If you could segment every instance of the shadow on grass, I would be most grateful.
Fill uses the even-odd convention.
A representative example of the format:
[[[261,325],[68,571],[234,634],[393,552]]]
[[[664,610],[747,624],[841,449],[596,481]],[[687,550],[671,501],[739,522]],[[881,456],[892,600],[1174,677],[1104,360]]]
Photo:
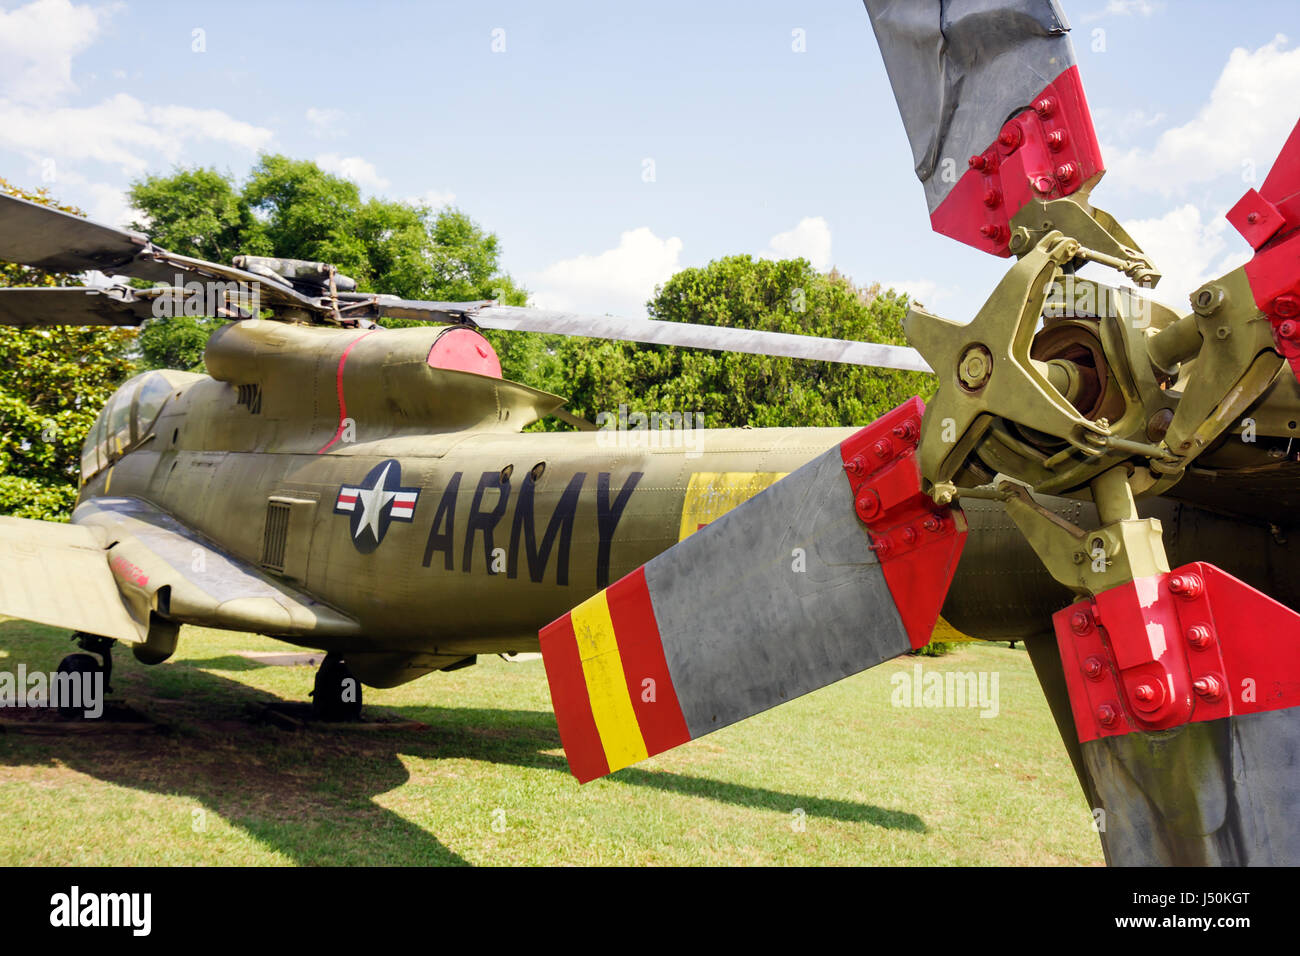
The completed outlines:
[[[284,732],[256,720],[257,710],[282,698],[209,672],[214,669],[243,671],[261,665],[233,655],[205,660],[179,660],[155,669],[143,669],[118,652],[125,665],[113,674],[121,693],[142,704],[173,731],[154,736],[34,737],[0,736],[0,766],[47,766],[57,763],[119,786],[162,794],[187,796],[271,849],[302,865],[465,865],[466,861],[439,841],[433,833],[378,805],[373,799],[409,781],[402,756],[432,760],[467,759],[569,774],[566,760],[553,752],[561,745],[551,712],[430,706],[386,707],[375,710],[428,724],[428,730]],[[680,774],[627,768],[609,777],[611,782],[786,813],[797,807],[809,815],[922,833],[926,824],[914,814],[848,801],[811,797]],[[0,622],[0,647],[48,654],[46,628],[36,637],[32,626]],[[189,812],[177,824],[178,840],[203,838],[190,833]]]

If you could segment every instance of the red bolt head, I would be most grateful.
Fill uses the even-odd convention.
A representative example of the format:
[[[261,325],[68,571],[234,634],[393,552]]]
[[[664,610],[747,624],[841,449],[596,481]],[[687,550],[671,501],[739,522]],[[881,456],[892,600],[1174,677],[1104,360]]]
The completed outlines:
[[[943,530],[944,524],[943,519],[936,515],[927,515],[923,522],[924,529],[933,533],[937,533]]]
[[[917,424],[913,419],[907,419],[901,424],[892,429],[893,434],[904,441],[912,443],[916,443],[919,438]]]
[[[984,170],[988,164],[987,157],[977,154],[971,156],[968,161],[968,165],[973,169],[980,171]]]
[[[1001,195],[1000,191],[994,188],[989,188],[985,193],[983,199],[984,204],[990,208],[996,208],[1001,202]]]
[[[1077,172],[1077,168],[1075,164],[1071,162],[1067,162],[1057,167],[1056,172],[1056,176],[1059,182],[1063,184],[1068,183],[1073,180]]]
[[[1108,704],[1103,704],[1096,710],[1096,715],[1099,723],[1108,728],[1115,723],[1118,715],[1114,708]]]
[[[1222,695],[1223,689],[1222,683],[1217,676],[1210,674],[1197,679],[1193,681],[1193,689],[1198,695],[1210,700],[1216,700]]]
[[[1251,224],[1257,223],[1259,219],[1259,214],[1256,212],[1250,212],[1247,217],[1247,222]]]
[[[875,552],[878,558],[882,559],[888,555],[892,548],[891,540],[883,536],[873,541],[869,548]]]
[[[1073,613],[1071,617],[1071,628],[1077,634],[1082,635],[1086,634],[1092,630],[1092,622],[1089,615],[1086,611],[1080,610]]]
[[[1273,314],[1284,319],[1300,316],[1300,298],[1290,294],[1285,294],[1277,297],[1273,300],[1272,307]]]
[[[1059,151],[1067,145],[1068,141],[1068,133],[1063,130],[1055,130],[1047,134],[1047,144],[1050,150],[1055,152]]]
[[[1188,642],[1195,648],[1202,649],[1209,646],[1213,640],[1213,635],[1211,630],[1207,625],[1197,624],[1188,628],[1186,635]]]
[[[858,455],[844,465],[846,471],[855,476],[861,476],[865,471],[865,461],[861,455]]]
[[[1001,239],[1003,233],[1002,226],[995,224],[985,224],[980,227],[980,233],[986,238],[996,241]]]
[[[1015,122],[1005,124],[998,136],[998,142],[1001,147],[1008,150],[1013,150],[1019,146],[1022,142],[1023,134],[1019,126]]]
[[[1131,687],[1130,691],[1135,707],[1144,713],[1151,714],[1160,710],[1166,703],[1167,694],[1164,685],[1158,682],[1144,682],[1135,687]]]
[[[909,526],[903,530],[902,535],[904,542],[909,545],[914,544],[918,538],[918,534],[914,528]]]
[[[1172,575],[1168,582],[1168,588],[1171,593],[1186,599],[1191,599],[1199,596],[1203,589],[1203,583],[1199,575],[1194,574]]]
[[[1287,339],[1292,339],[1296,337],[1298,331],[1300,331],[1300,327],[1294,320],[1287,320],[1280,323],[1277,330],[1279,337]]]
[[[1055,180],[1047,176],[1043,176],[1033,179],[1033,185],[1036,191],[1045,194],[1052,192],[1056,185]]]
[[[1105,668],[1104,664],[1100,658],[1092,656],[1085,661],[1083,668],[1085,675],[1092,680],[1101,680],[1105,672]]]
[[[878,497],[874,491],[868,488],[859,496],[856,502],[856,511],[863,520],[869,520],[875,517],[881,510],[881,504]]]
[[[1051,97],[1043,97],[1034,103],[1034,109],[1039,116],[1044,118],[1050,116],[1054,112],[1055,106],[1055,100]]]
[[[887,439],[878,439],[872,446],[872,450],[877,457],[884,459],[890,457],[893,451],[892,443]]]

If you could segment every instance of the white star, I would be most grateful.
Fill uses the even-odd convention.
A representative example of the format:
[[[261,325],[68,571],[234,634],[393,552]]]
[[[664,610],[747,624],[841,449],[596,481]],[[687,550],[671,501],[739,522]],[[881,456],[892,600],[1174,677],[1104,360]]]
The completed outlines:
[[[376,542],[380,540],[379,520],[384,507],[396,496],[396,492],[385,489],[387,475],[392,466],[391,461],[378,477],[373,487],[358,489],[358,495],[362,508],[362,516],[353,539],[359,538],[363,530],[369,527]]]

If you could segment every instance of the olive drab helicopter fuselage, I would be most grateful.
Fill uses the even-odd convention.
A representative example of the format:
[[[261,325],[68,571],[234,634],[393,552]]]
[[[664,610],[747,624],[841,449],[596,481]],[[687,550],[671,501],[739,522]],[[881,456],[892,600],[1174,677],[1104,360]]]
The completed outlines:
[[[389,687],[433,670],[469,664],[477,654],[535,652],[538,628],[852,432],[851,428],[703,429],[678,417],[653,430],[626,414],[593,432],[520,432],[556,409],[563,400],[503,379],[491,346],[475,331],[462,327],[356,330],[300,326],[253,320],[229,325],[215,333],[206,358],[212,375],[167,371],[145,372],[120,387],[92,427],[82,454],[82,491],[72,520],[120,539],[110,549],[110,566],[138,616],[252,630],[343,655],[364,684]]]

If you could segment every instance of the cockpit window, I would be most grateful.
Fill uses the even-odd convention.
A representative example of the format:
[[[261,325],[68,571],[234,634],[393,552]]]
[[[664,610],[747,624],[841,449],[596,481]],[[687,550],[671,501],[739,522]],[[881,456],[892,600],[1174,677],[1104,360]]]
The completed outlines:
[[[150,371],[128,380],[114,394],[97,419],[83,446],[81,460],[82,480],[85,481],[117,459],[133,445],[146,437],[175,386],[166,372]]]
[[[160,372],[146,373],[136,397],[135,430],[136,440],[145,437],[172,390],[172,386]]]
[[[107,409],[103,409],[86,437],[81,454],[81,474],[83,483],[100,470],[99,449],[107,415]]]

